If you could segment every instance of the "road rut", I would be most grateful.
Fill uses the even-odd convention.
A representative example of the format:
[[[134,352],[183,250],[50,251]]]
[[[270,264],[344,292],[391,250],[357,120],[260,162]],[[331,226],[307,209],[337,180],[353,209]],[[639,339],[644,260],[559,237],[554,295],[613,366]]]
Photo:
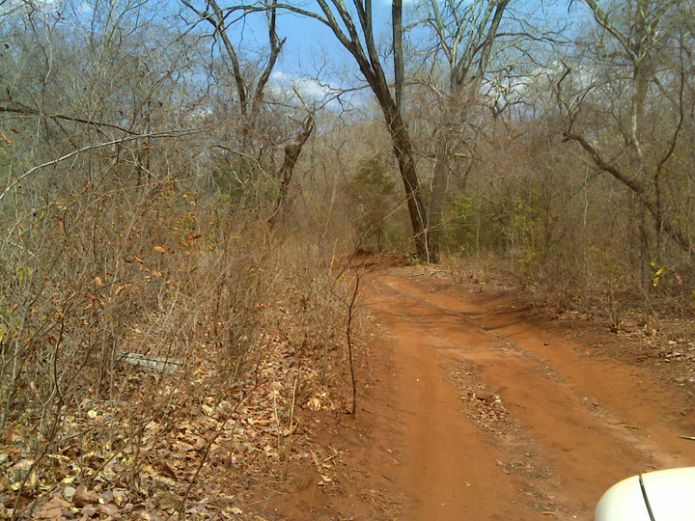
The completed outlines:
[[[589,519],[602,492],[616,481],[635,473],[658,468],[695,465],[695,444],[679,439],[678,435],[695,434],[695,422],[684,397],[654,379],[647,369],[596,356],[590,347],[545,327],[528,309],[515,309],[509,302],[431,284],[429,279],[404,270],[376,274],[368,280],[365,301],[375,318],[372,350],[385,369],[371,393],[367,413],[373,430],[371,456],[364,459],[370,474],[385,474],[404,499],[399,520],[476,520]],[[378,456],[388,446],[389,459]]]

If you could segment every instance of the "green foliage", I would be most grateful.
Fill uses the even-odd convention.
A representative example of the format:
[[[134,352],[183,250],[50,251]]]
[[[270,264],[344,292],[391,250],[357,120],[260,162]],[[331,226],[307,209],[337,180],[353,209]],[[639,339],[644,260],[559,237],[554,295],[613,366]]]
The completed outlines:
[[[357,233],[363,240],[363,245],[368,242],[373,242],[378,252],[383,249],[387,233],[386,220],[394,204],[395,184],[386,167],[382,158],[378,156],[361,162],[355,175],[346,187],[350,207],[349,209],[354,218]]]
[[[477,211],[475,203],[472,197],[467,195],[462,195],[453,202],[446,218],[447,228],[446,226],[445,240],[450,249],[462,253],[471,253],[477,248]]]
[[[509,230],[507,232],[507,238],[515,256],[515,260],[523,271],[527,273],[532,270],[534,262],[543,250],[544,246],[542,239],[543,231],[543,216],[538,200],[532,197],[523,200],[517,201],[511,214]]]
[[[652,287],[657,288],[662,277],[666,272],[666,267],[662,266],[659,266],[655,260],[650,261],[650,266],[653,270],[652,277]]]
[[[451,205],[446,221],[447,226],[445,235],[448,247],[453,251],[461,253],[471,253],[478,248],[502,255],[510,255],[524,270],[528,269],[544,248],[544,227],[547,220],[539,196],[532,185],[525,185],[521,188],[513,189],[509,187],[498,191],[488,197],[482,196],[475,198],[466,194],[458,196]]]

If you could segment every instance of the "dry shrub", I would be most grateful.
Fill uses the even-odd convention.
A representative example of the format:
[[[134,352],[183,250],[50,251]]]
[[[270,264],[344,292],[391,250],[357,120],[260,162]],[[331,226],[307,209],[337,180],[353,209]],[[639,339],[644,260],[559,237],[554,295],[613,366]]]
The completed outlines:
[[[198,193],[189,182],[151,181],[148,185],[62,193],[40,210],[25,210],[25,204],[6,214],[2,229],[9,230],[2,246],[2,301],[0,329],[0,467],[4,469],[0,484],[0,507],[9,518],[41,507],[38,498],[80,485],[101,492],[118,490],[118,498],[106,497],[119,508],[173,511],[184,509],[186,500],[212,493],[201,486],[203,465],[223,465],[229,475],[262,477],[291,453],[287,439],[298,427],[297,408],[345,408],[345,401],[335,384],[345,359],[343,350],[346,290],[331,271],[331,251],[289,240],[286,229],[271,233],[265,224],[247,220],[211,195]],[[148,370],[123,362],[124,352],[152,360]],[[253,425],[272,423],[259,433]],[[161,462],[174,454],[168,468]],[[190,515],[206,519],[207,511]],[[161,488],[169,488],[170,497],[164,497]]]
[[[472,170],[466,186],[452,186],[450,209],[446,225],[449,252],[465,256],[495,256],[499,265],[515,274],[524,290],[534,291],[558,308],[575,307],[594,310],[616,327],[626,313],[650,316],[688,316],[695,309],[692,255],[686,255],[671,241],[664,238],[659,248],[648,216],[641,217],[639,202],[624,186],[592,168],[581,154],[577,154],[559,138],[560,130],[537,125],[519,123],[524,136],[512,141],[505,141],[506,132],[500,128],[500,137],[488,143],[480,143],[477,152],[480,158]]]

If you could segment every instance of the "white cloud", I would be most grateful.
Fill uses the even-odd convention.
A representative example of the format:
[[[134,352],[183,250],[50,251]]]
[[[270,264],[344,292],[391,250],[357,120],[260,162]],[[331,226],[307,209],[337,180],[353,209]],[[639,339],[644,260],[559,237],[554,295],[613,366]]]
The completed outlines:
[[[271,75],[268,87],[269,92],[281,100],[295,99],[298,93],[305,103],[319,107],[324,107],[330,110],[340,111],[358,109],[366,106],[370,98],[367,90],[345,87],[338,83],[322,81],[309,77],[275,70]]]
[[[293,97],[297,92],[306,102],[322,102],[337,94],[339,89],[326,83],[319,82],[318,80],[304,76],[299,76],[279,71],[275,71],[271,74],[270,83],[270,88],[275,95]]]

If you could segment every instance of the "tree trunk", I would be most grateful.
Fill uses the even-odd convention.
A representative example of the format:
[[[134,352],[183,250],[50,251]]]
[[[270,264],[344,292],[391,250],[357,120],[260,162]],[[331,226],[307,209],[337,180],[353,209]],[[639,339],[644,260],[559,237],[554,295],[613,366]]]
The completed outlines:
[[[392,12],[393,17],[392,26],[394,38],[394,66],[397,71],[396,101],[392,95],[381,62],[380,53],[375,42],[373,26],[372,0],[361,2],[354,2],[356,17],[348,9],[345,3],[339,0],[316,0],[325,18],[304,9],[284,6],[302,15],[318,19],[332,31],[342,45],[355,59],[358,66],[376,97],[386,121],[406,193],[407,203],[417,255],[420,260],[426,262],[434,262],[438,260],[431,253],[426,224],[427,216],[419,185],[412,143],[401,111],[403,78],[402,55],[402,17],[401,0],[397,1]]]
[[[278,194],[273,212],[268,219],[268,224],[273,227],[287,197],[290,183],[293,176],[294,169],[301,153],[303,147],[313,131],[314,127],[314,117],[311,113],[303,122],[302,128],[293,141],[285,146],[284,153],[284,159],[278,175],[280,179],[280,185]]]
[[[443,113],[435,139],[435,162],[429,202],[428,227],[430,232],[430,241],[437,257],[441,246],[444,223],[445,202],[449,184],[449,177],[452,166],[456,166],[455,152],[460,138],[457,131],[466,119],[466,106],[467,100],[463,94],[463,89],[452,83],[449,94],[444,101]]]
[[[416,251],[418,259],[425,262],[438,262],[437,249],[436,245],[432,243],[427,224],[427,211],[423,203],[416,168],[412,147],[412,142],[402,115],[404,76],[403,51],[403,12],[402,8],[403,0],[392,0],[392,27],[394,66],[395,100],[390,96],[379,97],[381,105],[385,113],[400,171],[404,184]]]
[[[438,258],[442,242],[444,202],[447,193],[449,170],[449,153],[450,133],[447,127],[443,126],[437,134],[436,141],[435,160],[429,205],[428,226],[430,234],[431,249],[434,256]]]
[[[422,196],[417,174],[411,139],[400,112],[390,96],[382,97],[378,91],[377,96],[385,116],[392,141],[395,155],[397,159],[406,194],[408,210],[412,228],[416,251],[418,259],[424,262],[439,262],[436,253],[436,248],[431,244],[427,226],[427,213],[426,208],[422,200]]]
[[[404,67],[403,58],[403,25],[402,20],[403,16],[403,12],[402,8],[403,0],[392,0],[392,28],[394,67],[394,85],[396,106],[401,110],[403,106]]]

